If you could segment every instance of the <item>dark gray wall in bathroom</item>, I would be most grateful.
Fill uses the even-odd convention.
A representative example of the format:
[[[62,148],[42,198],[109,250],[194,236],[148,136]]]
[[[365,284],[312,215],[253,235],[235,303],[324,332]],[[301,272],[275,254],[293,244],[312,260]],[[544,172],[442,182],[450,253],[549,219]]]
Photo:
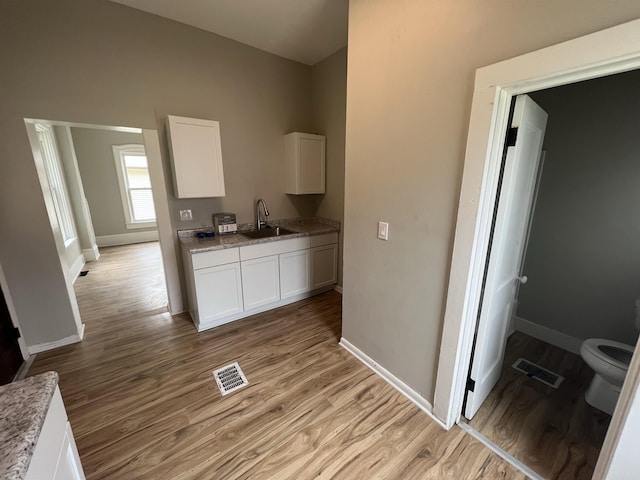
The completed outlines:
[[[531,95],[549,114],[545,143],[547,153],[523,273],[529,277],[529,282],[520,290],[518,316],[530,321],[577,338],[602,337],[635,344],[637,333],[634,326],[636,298],[640,297],[640,88],[640,71],[623,74],[538,92]]]

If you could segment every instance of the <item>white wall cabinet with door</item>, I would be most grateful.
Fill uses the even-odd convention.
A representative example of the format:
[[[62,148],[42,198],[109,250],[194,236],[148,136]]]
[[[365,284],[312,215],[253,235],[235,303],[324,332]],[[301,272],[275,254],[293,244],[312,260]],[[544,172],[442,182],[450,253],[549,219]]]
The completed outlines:
[[[222,156],[219,122],[168,115],[166,122],[167,135],[172,162],[175,197],[180,198],[191,198],[220,197],[225,196],[225,189]]]
[[[286,135],[284,141],[286,173],[286,194],[320,194],[325,193],[325,137],[321,135],[294,132]]]

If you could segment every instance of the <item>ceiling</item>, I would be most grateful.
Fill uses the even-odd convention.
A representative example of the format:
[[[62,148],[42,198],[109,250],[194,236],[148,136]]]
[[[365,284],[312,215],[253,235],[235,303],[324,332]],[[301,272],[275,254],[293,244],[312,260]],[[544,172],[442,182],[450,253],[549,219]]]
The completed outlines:
[[[347,45],[348,0],[150,0],[111,0],[111,1],[209,31],[268,52],[309,65],[313,65]]]

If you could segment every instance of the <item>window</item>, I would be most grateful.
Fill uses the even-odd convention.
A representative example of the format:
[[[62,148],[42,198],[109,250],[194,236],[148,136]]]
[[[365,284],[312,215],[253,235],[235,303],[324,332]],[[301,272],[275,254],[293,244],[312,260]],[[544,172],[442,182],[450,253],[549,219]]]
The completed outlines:
[[[63,169],[61,164],[53,129],[50,125],[40,124],[34,124],[40,145],[46,174],[53,202],[53,205],[65,246],[68,246],[73,240],[77,238],[73,215],[65,181]]]
[[[156,218],[146,154],[142,145],[127,145],[117,146],[113,145],[114,156],[127,228],[140,228],[156,226]]]

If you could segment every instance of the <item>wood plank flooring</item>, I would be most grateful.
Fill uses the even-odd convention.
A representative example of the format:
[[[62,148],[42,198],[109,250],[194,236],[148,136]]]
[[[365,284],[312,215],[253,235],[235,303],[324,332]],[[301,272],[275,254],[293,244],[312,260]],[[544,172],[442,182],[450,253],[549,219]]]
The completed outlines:
[[[509,339],[500,380],[469,425],[544,477],[550,479],[591,479],[611,417],[587,404],[583,397],[594,372],[585,364],[581,357],[516,331]],[[520,356],[565,377],[557,390],[525,375],[512,368],[513,364]]]
[[[335,291],[197,334],[187,314],[171,317],[162,306],[164,301],[157,290],[149,287],[153,245],[109,249],[76,286],[82,316],[86,324],[85,341],[37,356],[29,375],[55,369],[60,375],[60,385],[87,478],[92,479],[336,479],[522,479],[526,477],[456,426],[448,433],[338,345],[341,328],[341,295]],[[212,370],[238,360],[250,385],[222,398],[213,379]]]

